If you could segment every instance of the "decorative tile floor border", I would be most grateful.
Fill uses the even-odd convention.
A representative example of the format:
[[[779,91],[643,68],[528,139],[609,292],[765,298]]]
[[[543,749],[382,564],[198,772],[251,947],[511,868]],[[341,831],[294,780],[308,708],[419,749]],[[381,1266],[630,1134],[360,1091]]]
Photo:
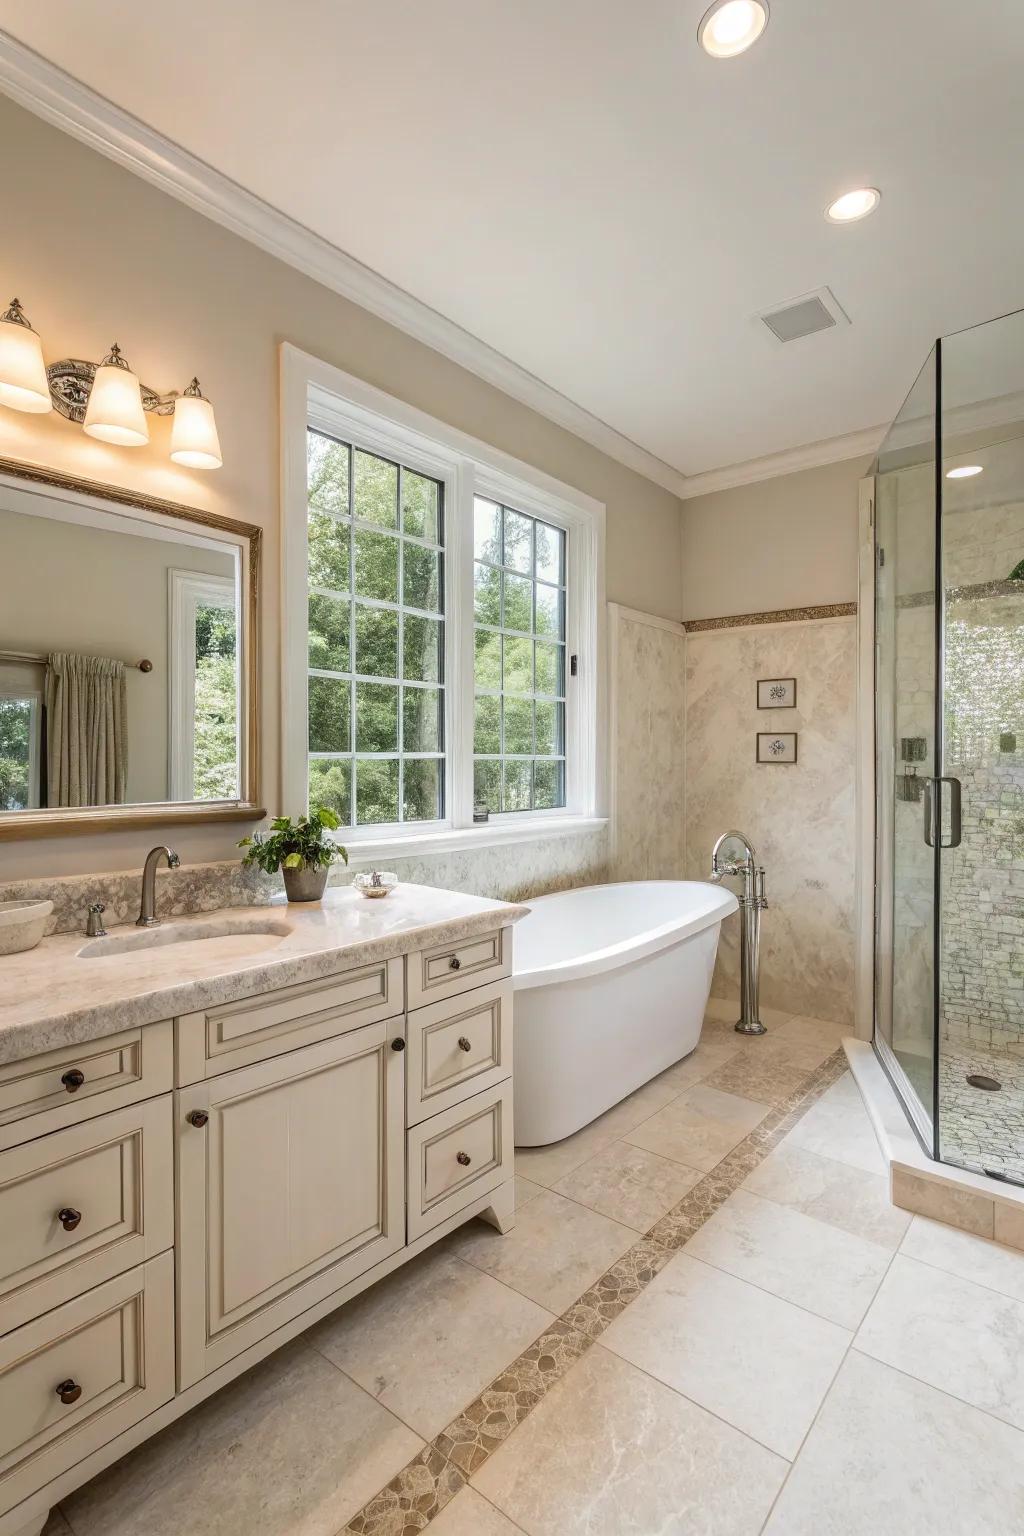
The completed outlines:
[[[816,1068],[732,1150],[491,1383],[401,1471],[350,1520],[341,1536],[413,1536],[424,1529],[572,1366],[796,1124],[825,1091],[849,1069],[841,1047]]]

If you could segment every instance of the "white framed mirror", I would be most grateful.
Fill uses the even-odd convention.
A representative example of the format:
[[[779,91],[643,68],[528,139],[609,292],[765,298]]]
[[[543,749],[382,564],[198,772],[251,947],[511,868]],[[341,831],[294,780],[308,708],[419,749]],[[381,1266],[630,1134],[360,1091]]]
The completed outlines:
[[[259,819],[257,701],[260,528],[233,519],[0,459],[0,839],[172,822]]]

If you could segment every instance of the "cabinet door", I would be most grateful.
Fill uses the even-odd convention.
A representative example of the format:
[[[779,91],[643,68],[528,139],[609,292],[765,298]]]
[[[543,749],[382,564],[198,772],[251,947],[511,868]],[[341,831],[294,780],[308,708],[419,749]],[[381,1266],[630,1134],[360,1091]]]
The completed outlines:
[[[177,1092],[178,1210],[179,1389],[190,1385],[404,1246],[404,1052],[392,1046],[404,1037],[404,1019],[373,1025]]]

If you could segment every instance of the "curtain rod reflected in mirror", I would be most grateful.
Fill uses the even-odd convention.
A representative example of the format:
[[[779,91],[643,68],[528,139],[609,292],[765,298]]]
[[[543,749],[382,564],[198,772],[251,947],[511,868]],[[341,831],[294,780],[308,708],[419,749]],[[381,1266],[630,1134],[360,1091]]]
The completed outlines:
[[[0,649],[0,662],[20,662],[35,665],[45,665],[49,659],[48,654],[6,650]],[[136,669],[142,673],[147,674],[153,672],[153,663],[145,658],[137,662],[124,661],[123,665],[128,668]]]
[[[265,814],[258,801],[258,673],[260,528],[231,518],[0,458],[0,683],[0,840],[203,821],[255,821]]]

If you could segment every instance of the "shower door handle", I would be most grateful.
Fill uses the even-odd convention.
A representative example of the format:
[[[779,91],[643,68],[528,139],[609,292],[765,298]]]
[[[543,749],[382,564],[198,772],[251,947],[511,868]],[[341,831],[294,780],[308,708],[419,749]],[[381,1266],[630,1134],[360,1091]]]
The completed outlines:
[[[962,825],[961,810],[961,785],[959,779],[952,777],[925,778],[923,802],[924,826],[924,840],[929,847],[954,848],[960,845]],[[943,841],[941,833],[941,789],[937,787],[945,784],[950,786],[950,836],[948,841]]]
[[[956,777],[946,777],[938,780],[939,784],[948,784],[950,792],[950,837],[948,842],[940,842],[940,848],[954,848],[960,845],[961,841],[962,820],[961,815],[961,783]]]

